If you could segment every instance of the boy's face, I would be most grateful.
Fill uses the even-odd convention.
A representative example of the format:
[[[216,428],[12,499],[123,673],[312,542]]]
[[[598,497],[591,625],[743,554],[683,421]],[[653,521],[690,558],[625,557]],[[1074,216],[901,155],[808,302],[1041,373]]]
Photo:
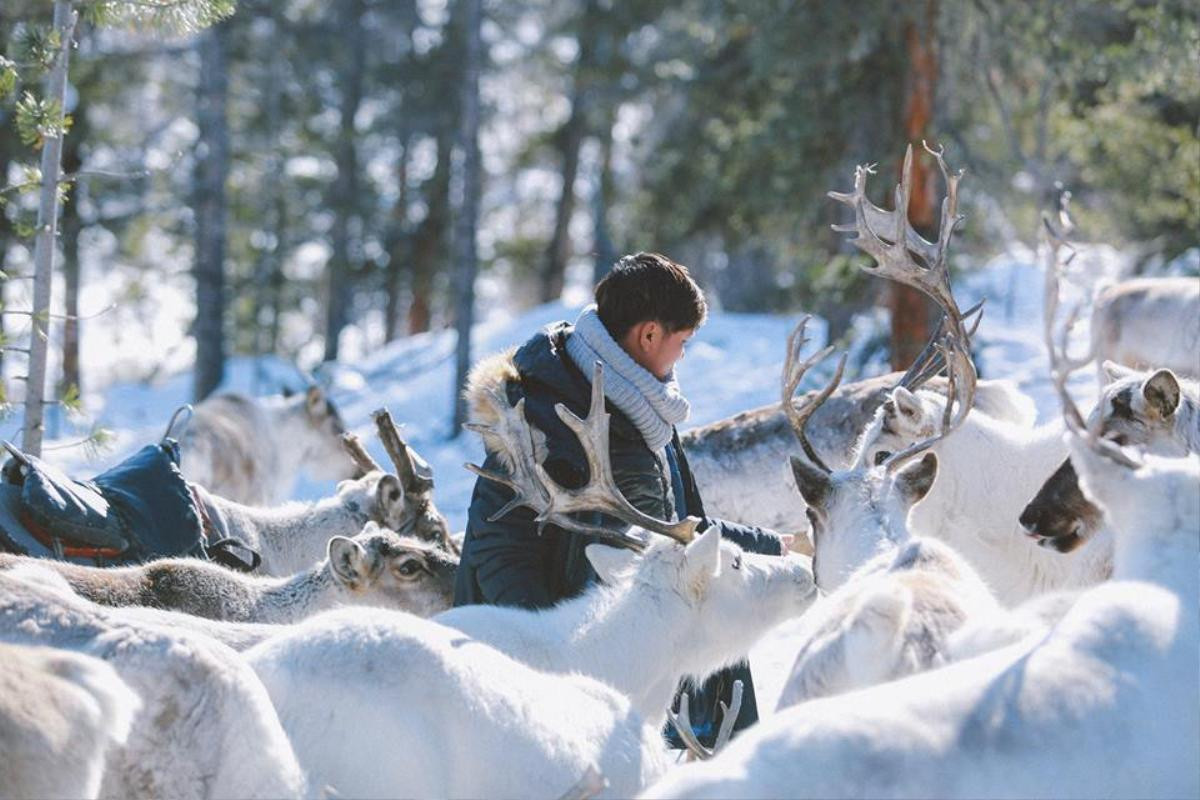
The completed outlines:
[[[661,380],[667,377],[677,362],[683,358],[687,341],[694,335],[696,329],[687,329],[669,333],[658,321],[646,321],[634,325],[622,340],[621,345],[637,363]]]

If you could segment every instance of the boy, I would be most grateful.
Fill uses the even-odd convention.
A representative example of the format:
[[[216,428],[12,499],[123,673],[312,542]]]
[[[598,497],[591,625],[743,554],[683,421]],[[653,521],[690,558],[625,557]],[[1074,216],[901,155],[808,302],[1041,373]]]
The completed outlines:
[[[473,371],[467,394],[503,380],[510,404],[524,396],[526,419],[546,436],[548,474],[565,487],[584,485],[588,471],[581,447],[553,410],[560,402],[582,417],[589,407],[592,366],[599,359],[605,366],[605,395],[610,407],[610,453],[614,478],[626,499],[644,513],[669,521],[691,515],[703,519],[700,530],[718,524],[724,537],[753,552],[782,555],[789,544],[778,534],[705,517],[702,502],[674,426],[687,420],[689,406],[674,378],[673,366],[683,357],[686,343],[706,318],[706,301],[686,268],[657,253],[624,256],[595,289],[596,304],[584,310],[574,325],[561,321],[537,333],[520,348],[484,361]],[[543,609],[582,592],[597,579],[583,552],[593,538],[550,527],[539,537],[531,510],[518,508],[493,523],[487,520],[513,496],[508,488],[482,478],[475,485],[456,583],[455,605],[483,603]],[[719,722],[718,700],[728,703],[734,679],[743,680],[744,696],[735,731],[757,721],[757,710],[748,665],[742,664],[713,675],[698,692],[690,688],[693,728],[702,742],[711,747]],[[497,469],[500,462],[489,452],[484,468]],[[674,731],[667,732],[680,748]]]

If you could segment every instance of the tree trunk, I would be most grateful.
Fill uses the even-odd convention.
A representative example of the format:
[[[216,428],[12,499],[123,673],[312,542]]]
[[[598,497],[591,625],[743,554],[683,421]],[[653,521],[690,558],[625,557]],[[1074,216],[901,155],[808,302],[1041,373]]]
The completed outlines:
[[[333,251],[328,270],[328,300],[324,360],[337,360],[340,334],[348,323],[355,275],[354,227],[358,212],[359,185],[355,119],[362,100],[365,65],[365,31],[363,25],[364,5],[362,0],[346,0],[337,4],[337,13],[341,21],[343,56],[341,77],[340,128],[335,154],[338,171],[331,204],[335,212],[331,234]]]
[[[48,347],[49,317],[59,210],[58,198],[61,169],[62,136],[49,136],[44,139],[41,161],[41,184],[35,241],[32,322],[24,417],[22,448],[28,454],[40,456],[42,447]],[[62,45],[46,83],[46,98],[58,104],[60,114],[65,107],[69,57],[77,16],[71,0],[55,0],[53,23],[61,38]]]
[[[7,185],[7,178],[13,153],[13,140],[16,134],[11,129],[11,119],[0,111],[0,185]],[[6,258],[13,232],[5,209],[0,208],[0,310],[6,306]],[[0,346],[0,387],[4,379],[4,350]],[[3,343],[5,335],[4,315],[0,313],[0,343]],[[6,41],[5,31],[0,31],[0,36]]]
[[[255,270],[253,326],[255,355],[274,353],[275,345],[273,333],[277,328],[275,319],[279,312],[278,299],[273,290],[277,283],[275,276],[282,266],[283,206],[281,201],[284,160],[278,140],[282,121],[282,99],[285,63],[281,47],[272,47],[269,57],[267,81],[263,89],[264,110],[266,119],[265,146],[270,153],[263,191],[265,226],[270,235],[270,241],[260,254]],[[281,9],[279,3],[273,3],[270,8],[271,36],[279,39],[283,34],[280,22]],[[256,384],[260,377],[256,369]]]
[[[408,330],[411,335],[429,330],[431,319],[433,278],[436,273],[436,265],[439,254],[443,251],[444,236],[449,214],[449,199],[450,167],[453,139],[449,126],[445,126],[438,132],[437,149],[437,162],[433,176],[429,179],[426,193],[427,213],[414,235],[412,259],[412,296],[408,319]]]
[[[62,211],[62,238],[65,318],[63,322],[62,357],[62,373],[59,385],[59,395],[63,395],[73,387],[81,394],[80,351],[79,293],[81,280],[81,268],[79,256],[79,241],[83,226],[80,209],[84,185],[75,184]],[[71,174],[82,168],[81,142],[88,138],[87,111],[83,102],[78,102],[73,112],[72,136],[65,142],[62,160],[64,171]]]
[[[612,239],[608,219],[608,210],[613,200],[612,152],[613,143],[612,130],[614,120],[610,118],[604,128],[601,138],[601,159],[592,199],[593,225],[593,285],[598,283],[612,268],[618,256]]]
[[[541,302],[547,302],[559,299],[564,287],[566,265],[572,251],[569,228],[575,207],[575,182],[578,171],[580,149],[587,132],[592,87],[599,9],[597,0],[586,0],[578,33],[579,54],[577,58],[572,95],[571,113],[563,128],[559,132],[559,141],[562,160],[562,183],[553,231],[543,262],[539,284]]]
[[[908,60],[904,114],[904,128],[907,142],[916,144],[929,137],[933,117],[937,71],[937,63],[935,50],[937,7],[936,0],[925,0],[923,19],[907,19],[904,24],[904,36]],[[891,363],[894,370],[905,370],[921,351],[932,332],[931,316],[932,302],[917,289],[896,283],[891,288]],[[908,212],[913,226],[927,238],[935,239],[938,214],[935,198],[935,182],[929,159],[921,151],[913,161],[913,187]]]
[[[398,334],[402,280],[407,264],[410,241],[407,218],[409,199],[409,163],[412,135],[406,130],[401,137],[402,150],[397,169],[398,195],[392,216],[393,232],[388,245],[389,258],[385,281],[386,306],[385,311],[385,342],[392,342]]]
[[[474,285],[478,268],[476,242],[481,177],[480,156],[478,139],[480,110],[479,77],[482,61],[481,22],[481,0],[465,0],[463,15],[465,55],[460,90],[460,116],[458,130],[458,147],[461,154],[461,172],[458,184],[461,190],[454,226],[454,238],[456,298],[456,326],[457,330],[455,412],[453,420],[452,437],[460,432],[467,416],[467,406],[463,391],[471,364],[470,345],[475,293]]]
[[[227,119],[227,59],[228,23],[217,25],[201,34],[199,40],[201,63],[197,97],[197,119],[199,135],[194,179],[196,230],[194,275],[196,280],[197,312],[193,333],[197,346],[193,396],[197,402],[209,395],[222,381],[225,355],[224,319],[225,305],[225,268],[227,209],[226,183],[230,161]]]

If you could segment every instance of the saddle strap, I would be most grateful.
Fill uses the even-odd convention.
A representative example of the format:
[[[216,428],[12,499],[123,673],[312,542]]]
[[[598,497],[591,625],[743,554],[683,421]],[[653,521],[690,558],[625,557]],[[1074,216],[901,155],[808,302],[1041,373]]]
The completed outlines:
[[[21,523],[37,541],[60,557],[88,558],[93,559],[110,559],[119,557],[124,553],[124,549],[75,544],[71,545],[65,544],[62,539],[47,530],[26,510],[22,509],[19,513],[18,518]]]

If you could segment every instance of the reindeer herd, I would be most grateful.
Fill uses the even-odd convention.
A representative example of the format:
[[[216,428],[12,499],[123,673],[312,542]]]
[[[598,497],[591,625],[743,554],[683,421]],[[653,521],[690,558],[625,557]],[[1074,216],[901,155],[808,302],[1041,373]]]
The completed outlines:
[[[1189,318],[1159,338],[1170,313],[1192,314],[1198,280],[1167,289],[1105,290],[1092,315],[1092,350],[1147,372],[1100,360],[1101,398],[1086,419],[1067,392],[1067,379],[1085,363],[1065,346],[1078,309],[1060,324],[1057,309],[1067,246],[1054,228],[1047,246],[1045,339],[1062,418],[1035,428],[1032,402],[1007,384],[979,379],[970,351],[972,325],[952,295],[947,258],[957,216],[959,178],[932,149],[947,187],[938,241],[925,241],[907,222],[910,148],[892,212],[866,199],[867,168],[858,168],[853,191],[830,195],[854,210],[850,241],[873,258],[872,273],[921,289],[941,307],[944,322],[909,373],[839,387],[844,359],[824,389],[796,398],[802,379],[832,348],[804,359],[805,323],[788,340],[778,408],[749,412],[690,434],[684,441],[712,511],[808,537],[813,555],[763,556],[744,552],[692,518],[665,521],[641,514],[617,490],[609,458],[603,369],[597,364],[587,417],[557,409],[587,454],[590,475],[584,487],[558,486],[540,465],[536,433],[505,395],[469,424],[498,456],[504,471],[471,470],[507,485],[539,521],[596,539],[585,552],[602,583],[546,611],[476,605],[451,609],[458,545],[433,501],[434,476],[382,410],[374,419],[394,470],[376,463],[318,390],[263,405],[227,397],[201,410],[183,445],[183,466],[215,527],[259,552],[262,562],[248,575],[193,558],[102,568],[8,554],[0,562],[0,797],[476,797],[1195,796],[1200,793],[1200,421],[1199,352]],[[793,659],[776,711],[735,739],[706,750],[690,735],[686,707],[669,708],[681,678],[699,679],[743,658],[769,631]],[[334,495],[312,503],[277,504],[298,461],[343,479]],[[681,763],[661,735],[670,717],[694,756]]]

